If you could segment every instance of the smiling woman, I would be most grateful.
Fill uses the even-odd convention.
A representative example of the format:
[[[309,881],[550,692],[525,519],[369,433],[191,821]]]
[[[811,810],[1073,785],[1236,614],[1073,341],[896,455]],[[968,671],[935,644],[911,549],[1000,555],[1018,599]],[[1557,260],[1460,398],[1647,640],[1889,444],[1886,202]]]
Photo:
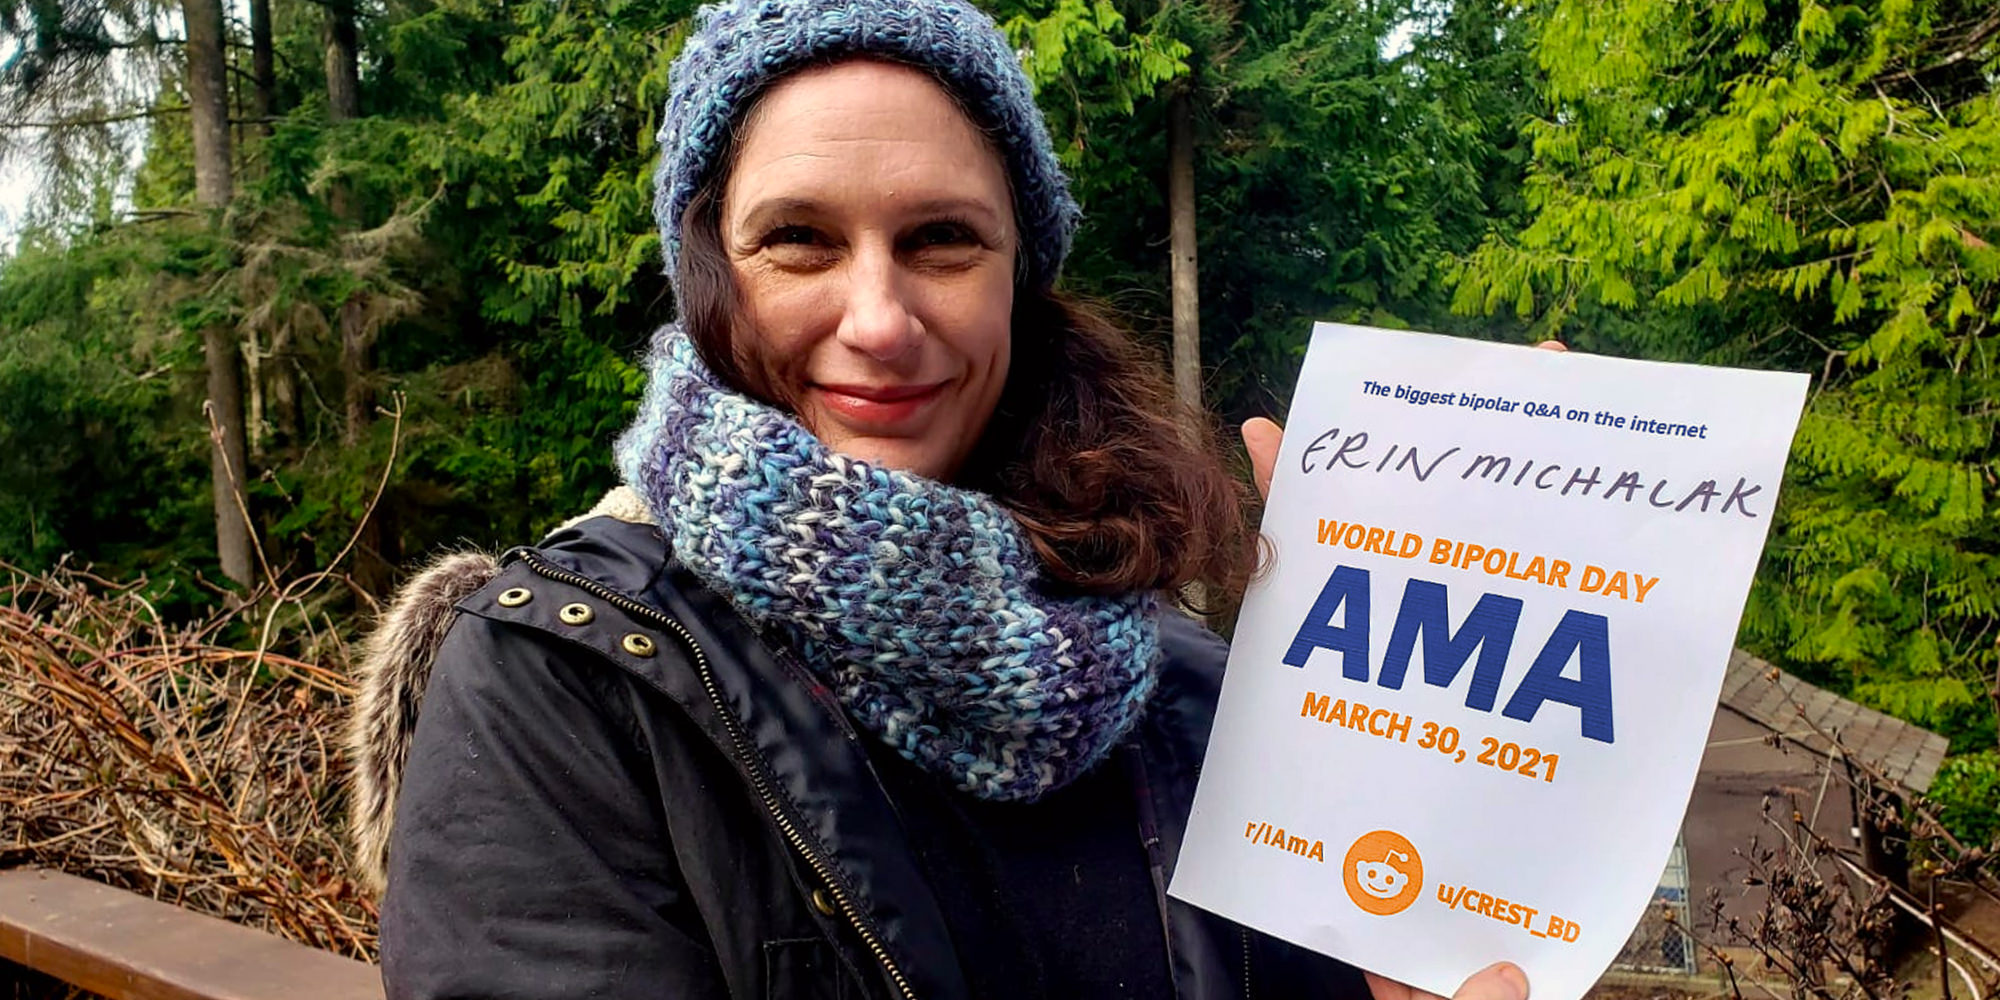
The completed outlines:
[[[1098,309],[1052,288],[1077,213],[1025,90],[988,96],[985,121],[975,120],[967,96],[1003,80],[953,90],[941,70],[888,46],[844,60],[809,60],[740,107],[724,148],[697,159],[698,139],[662,155],[660,213],[684,334],[718,381],[794,415],[835,452],[989,494],[1012,512],[1052,578],[1089,591],[1177,590],[1199,579],[1217,593],[1235,593],[1249,576],[1251,548],[1239,487],[1225,472],[1204,417],[1181,414],[1156,363]],[[1027,112],[1033,122],[990,124]]]
[[[655,335],[640,414],[616,445],[628,490],[504,564],[465,555],[418,576],[370,644],[355,724],[357,855],[388,882],[381,917],[385,977],[391,997],[1218,998],[1408,998],[1403,989],[1166,898],[1227,648],[1165,600],[1196,579],[1227,591],[1241,584],[1251,552],[1239,496],[1202,421],[1177,412],[1158,364],[1099,312],[1054,288],[1078,215],[1014,51],[984,14],[959,0],[734,0],[705,10],[676,64],[663,123],[656,209],[680,317]],[[1487,978],[1473,1000],[1525,1000],[1517,973]]]
[[[695,331],[703,340],[727,335],[754,391],[785,404],[832,450],[940,480],[951,480],[971,451],[996,407],[1008,375],[1017,236],[1005,170],[997,152],[932,76],[907,66],[858,59],[802,72],[773,87],[747,118],[719,208],[720,235],[741,309],[731,330]]]

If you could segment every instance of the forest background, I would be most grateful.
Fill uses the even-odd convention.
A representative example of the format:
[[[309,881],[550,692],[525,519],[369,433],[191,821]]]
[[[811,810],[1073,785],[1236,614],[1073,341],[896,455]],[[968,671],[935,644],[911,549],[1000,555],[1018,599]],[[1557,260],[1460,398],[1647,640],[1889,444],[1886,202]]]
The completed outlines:
[[[1579,349],[1625,356],[1810,371],[1814,387],[1739,644],[1820,684],[1951,737],[1952,753],[1931,794],[1947,825],[1975,844],[2000,832],[1995,670],[2000,664],[2000,368],[2000,96],[2000,5],[1962,0],[983,0],[1019,45],[1089,219],[1065,280],[1114,303],[1166,360],[1199,320],[1199,390],[1224,419],[1283,413],[1311,320],[1342,320],[1518,341],[1560,336]],[[0,263],[0,562],[37,572],[62,562],[134,584],[160,616],[195,619],[255,582],[334,569],[347,581],[305,611],[349,636],[402,570],[447,547],[529,541],[613,485],[609,446],[641,389],[636,354],[672,309],[650,212],[656,114],[694,3],[659,0],[0,0],[0,158],[38,178],[37,198]],[[1171,293],[1170,248],[1199,263],[1198,280]]]

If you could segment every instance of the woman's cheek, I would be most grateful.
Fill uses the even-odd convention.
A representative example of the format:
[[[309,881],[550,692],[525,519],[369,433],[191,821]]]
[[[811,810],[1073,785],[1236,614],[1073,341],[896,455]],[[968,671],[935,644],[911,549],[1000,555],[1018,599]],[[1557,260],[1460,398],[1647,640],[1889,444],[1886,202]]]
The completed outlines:
[[[744,305],[744,334],[764,367],[775,377],[790,380],[809,367],[808,358],[816,342],[838,329],[839,313],[815,282],[783,276],[777,279],[741,285]]]

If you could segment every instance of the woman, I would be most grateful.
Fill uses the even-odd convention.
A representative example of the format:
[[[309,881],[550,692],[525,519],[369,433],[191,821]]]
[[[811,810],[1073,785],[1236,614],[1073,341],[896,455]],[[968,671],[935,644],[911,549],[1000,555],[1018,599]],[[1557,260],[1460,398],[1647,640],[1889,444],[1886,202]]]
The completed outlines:
[[[681,321],[657,335],[642,413],[617,448],[628,489],[529,551],[448,559],[413,581],[372,643],[353,741],[359,763],[356,826],[363,867],[388,879],[382,914],[384,973],[391,997],[1066,997],[1407,996],[1411,993],[1166,898],[1226,649],[1158,598],[1198,578],[1240,586],[1250,551],[1234,488],[1206,442],[1187,444],[1159,378],[1110,323],[1051,289],[1078,217],[1015,55],[985,16],[955,0],[738,0],[704,12],[675,67],[662,131],[657,208]],[[1504,965],[1467,983],[1480,1000],[1525,1000],[1520,971]]]

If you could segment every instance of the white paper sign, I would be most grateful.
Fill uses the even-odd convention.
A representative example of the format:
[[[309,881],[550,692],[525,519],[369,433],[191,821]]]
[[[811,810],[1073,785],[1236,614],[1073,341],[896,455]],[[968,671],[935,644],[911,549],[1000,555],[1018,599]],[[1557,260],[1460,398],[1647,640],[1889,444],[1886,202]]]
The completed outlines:
[[[1174,896],[1290,941],[1446,997],[1484,965],[1510,959],[1527,970],[1535,1000],[1579,998],[1613,959],[1651,899],[1684,812],[1809,380],[1802,375],[1661,364],[1346,326],[1317,326],[1292,405],[1262,531],[1275,545],[1274,565],[1249,591],[1237,628],[1204,770],[1170,891]]]

